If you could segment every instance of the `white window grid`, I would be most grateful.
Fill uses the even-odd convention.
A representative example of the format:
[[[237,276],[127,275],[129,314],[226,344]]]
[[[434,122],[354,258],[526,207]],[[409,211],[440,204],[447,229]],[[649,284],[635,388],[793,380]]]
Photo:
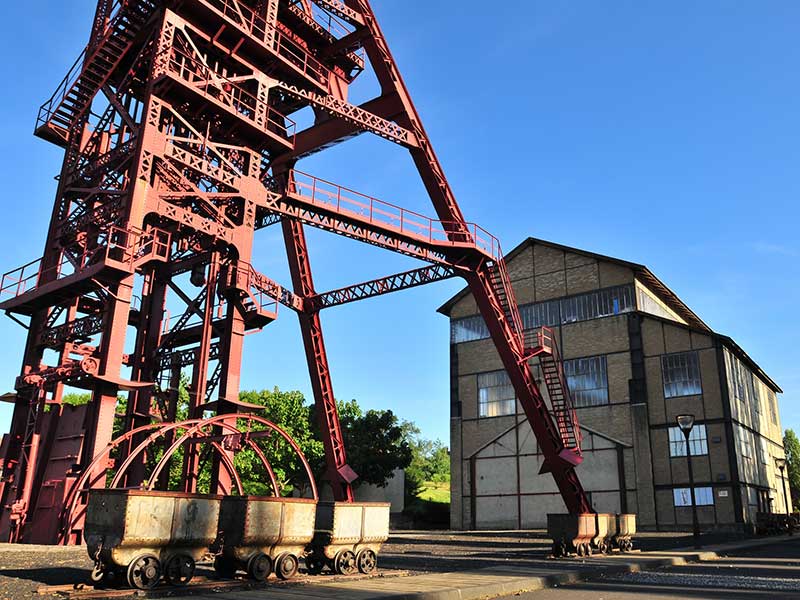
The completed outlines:
[[[516,413],[516,398],[513,386],[505,370],[478,374],[478,393],[479,417],[484,418],[511,415]]]
[[[709,487],[694,487],[695,497],[695,506],[714,506],[713,488]],[[674,507],[691,507],[691,493],[690,488],[686,488],[677,488],[673,489]]]
[[[663,389],[665,398],[670,398],[702,394],[702,388],[698,354],[694,351],[664,355],[662,355],[662,363]]]
[[[695,424],[690,434],[689,442],[692,456],[708,455],[707,434],[706,426],[702,424]],[[679,427],[669,427],[669,447],[670,457],[676,457],[687,456],[685,436]]]

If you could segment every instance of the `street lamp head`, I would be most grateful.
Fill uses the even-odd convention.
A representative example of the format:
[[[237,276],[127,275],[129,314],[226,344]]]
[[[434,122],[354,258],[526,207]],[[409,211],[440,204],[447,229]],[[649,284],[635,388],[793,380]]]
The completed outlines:
[[[785,470],[786,464],[786,458],[776,457],[775,460],[777,468],[781,471]]]
[[[688,414],[683,415],[678,415],[676,419],[678,426],[685,434],[691,431],[693,427],[695,419],[694,415]]]

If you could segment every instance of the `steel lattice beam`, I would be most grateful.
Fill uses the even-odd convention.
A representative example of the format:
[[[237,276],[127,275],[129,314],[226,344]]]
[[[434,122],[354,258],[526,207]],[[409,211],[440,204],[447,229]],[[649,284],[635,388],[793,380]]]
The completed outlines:
[[[360,300],[379,296],[394,292],[456,277],[460,274],[454,267],[442,265],[433,265],[361,283],[335,290],[318,294],[308,299],[312,310],[319,310]]]

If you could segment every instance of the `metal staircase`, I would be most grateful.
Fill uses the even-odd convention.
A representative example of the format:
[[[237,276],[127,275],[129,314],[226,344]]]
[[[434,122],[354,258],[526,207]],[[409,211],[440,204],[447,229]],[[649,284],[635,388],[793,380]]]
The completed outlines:
[[[555,337],[554,331],[548,327],[542,327],[536,333],[536,345],[526,351],[526,358],[538,357],[543,379],[549,394],[552,412],[554,418],[565,449],[573,451],[578,458],[581,454],[581,435],[570,391]]]
[[[88,111],[96,94],[108,81],[112,74],[131,48],[137,36],[156,9],[157,4],[152,0],[117,0],[116,7],[104,34],[92,50],[87,47],[79,57],[65,78],[49,100],[40,108],[35,131],[36,136],[66,148],[70,130]]]
[[[507,322],[512,332],[518,348],[522,350],[524,346],[524,332],[521,318],[506,267],[505,261],[500,253],[498,247],[498,257],[493,260],[490,266],[490,282],[497,298],[500,303]]]

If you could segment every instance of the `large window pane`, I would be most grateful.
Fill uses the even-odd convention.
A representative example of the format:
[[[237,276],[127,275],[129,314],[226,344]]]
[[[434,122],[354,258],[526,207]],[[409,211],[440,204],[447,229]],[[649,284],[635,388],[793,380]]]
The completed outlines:
[[[634,289],[633,285],[626,285],[596,291],[567,298],[561,300],[561,319],[563,324],[588,320],[601,317],[614,315],[635,310]]]
[[[519,306],[520,313],[524,329],[528,330],[543,327],[576,322],[634,311],[636,307],[634,285],[625,285],[596,291],[567,298],[527,304]],[[481,315],[451,320],[451,343],[455,344],[489,338],[489,331]]]
[[[739,447],[739,451],[741,456],[746,459],[752,459],[753,455],[753,444],[751,432],[739,426],[739,438],[740,442]]]
[[[767,400],[769,407],[771,420],[774,425],[777,425],[778,421],[777,416],[777,401],[775,393],[771,390],[768,390],[767,395]]]
[[[576,359],[564,361],[564,370],[567,377],[569,388],[576,407],[580,407],[604,405],[609,403],[608,390],[607,364],[605,355],[597,357]]]
[[[516,400],[515,391],[505,370],[478,374],[478,387],[479,417],[492,417],[515,414]]]
[[[710,506],[714,504],[713,495],[713,489],[710,487],[695,487],[695,504],[698,506]],[[677,507],[686,507],[691,506],[691,493],[690,488],[677,488],[673,490],[674,496],[674,505]]]
[[[665,398],[702,394],[701,379],[697,352],[686,352],[662,356],[662,369]]]
[[[478,316],[468,317],[451,321],[451,343],[459,343],[489,338],[489,332],[485,322],[482,316]]]
[[[706,426],[703,424],[695,424],[690,434],[690,447],[692,456],[708,455],[708,451]],[[685,438],[683,433],[679,427],[669,427],[669,449],[671,457],[687,456]]]
[[[561,322],[560,311],[560,300],[554,300],[520,306],[520,311],[524,329],[537,329],[543,326],[556,326]]]

